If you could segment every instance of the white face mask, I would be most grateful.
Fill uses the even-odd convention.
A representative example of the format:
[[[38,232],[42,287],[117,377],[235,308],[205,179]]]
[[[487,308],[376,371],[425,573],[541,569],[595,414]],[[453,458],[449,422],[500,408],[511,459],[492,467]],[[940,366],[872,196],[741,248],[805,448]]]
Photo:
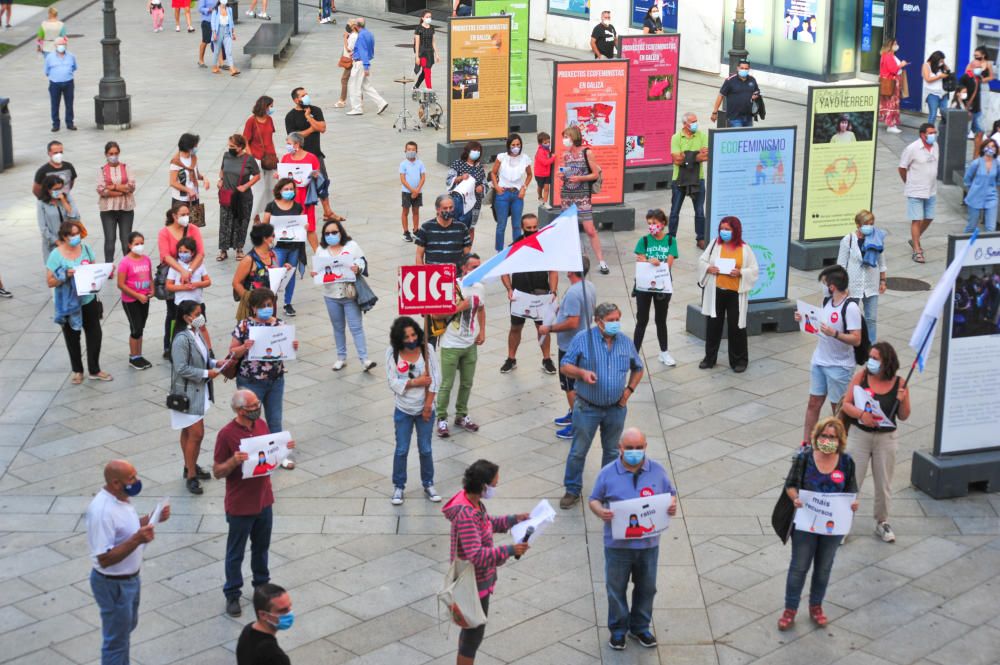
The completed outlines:
[[[190,221],[189,215],[180,215],[182,216],[178,216],[177,220],[179,224],[183,227],[186,227],[189,223],[189,219]]]
[[[429,27],[431,23],[431,19],[430,17],[426,17],[422,19],[422,23],[424,27]]]
[[[63,160],[63,152],[58,152],[51,155],[51,161],[56,164],[61,164]]]
[[[193,319],[190,323],[191,328],[196,330],[201,328],[206,324],[206,320],[203,314],[199,314],[198,316]]]
[[[562,141],[563,145],[567,148],[571,148],[573,144],[572,140],[568,138],[564,137]]]
[[[132,247],[131,251],[138,255],[142,255],[144,252],[144,246],[143,244],[139,244]]]
[[[496,487],[491,485],[487,484],[484,489],[482,494],[482,498],[487,499],[493,499],[496,495]]]
[[[610,24],[610,19],[602,19],[602,21],[601,21],[604,26],[609,26]]]

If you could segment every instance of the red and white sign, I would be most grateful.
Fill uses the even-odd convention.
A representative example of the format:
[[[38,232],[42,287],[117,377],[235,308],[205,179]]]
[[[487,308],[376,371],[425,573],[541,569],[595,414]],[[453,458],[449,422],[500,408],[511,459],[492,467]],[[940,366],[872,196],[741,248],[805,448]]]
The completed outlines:
[[[455,297],[455,266],[451,264],[403,266],[399,267],[398,287],[398,306],[400,315],[430,315],[437,316],[454,314],[456,308]]]

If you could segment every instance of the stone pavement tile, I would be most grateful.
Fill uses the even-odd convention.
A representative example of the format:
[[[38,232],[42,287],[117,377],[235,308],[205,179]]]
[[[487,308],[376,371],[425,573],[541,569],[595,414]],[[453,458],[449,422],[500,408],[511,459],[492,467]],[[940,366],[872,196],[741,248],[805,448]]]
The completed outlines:
[[[891,661],[888,661],[873,655],[867,653],[863,651],[855,651],[839,660],[835,661],[832,665],[892,665]],[[921,663],[915,663],[912,665],[921,665]]]
[[[775,536],[768,546],[737,560],[737,564],[751,570],[770,576],[776,575],[787,571],[790,558],[790,547],[782,544]]]
[[[0,609],[0,620],[5,626],[9,626],[11,630],[16,629],[35,622],[39,617],[33,614],[29,614],[14,606],[6,606]]]
[[[713,460],[676,474],[674,480],[675,485],[682,496],[688,496],[709,486],[716,486],[723,480],[744,475],[754,469],[752,465],[730,459],[723,459],[719,460]],[[693,445],[698,446],[697,441]]]
[[[662,645],[711,644],[713,639],[706,609],[654,609],[653,620],[657,630],[657,641]]]
[[[909,579],[903,576],[875,567],[868,567],[841,580],[828,589],[828,598],[833,602],[850,609],[856,609],[874,600],[907,583]]]
[[[501,659],[514,661],[523,658],[556,642],[587,628],[587,624],[580,618],[560,610],[554,610],[524,621],[504,630],[494,633],[489,633],[483,642],[482,647],[484,651]]]
[[[499,660],[484,652],[481,651],[477,653],[476,660],[477,665],[502,665],[505,661]],[[454,665],[456,659],[454,654],[448,654],[429,661],[424,665]],[[456,639],[456,653],[457,651],[457,637]]]
[[[725,601],[721,601],[708,606],[707,611],[713,637],[720,638],[747,624],[760,618],[760,613],[748,609]]]
[[[561,643],[585,654],[592,656],[600,653],[602,649],[601,630],[594,625],[576,634],[563,639]]]
[[[435,564],[434,560],[429,559],[409,550],[404,549],[385,556],[373,559],[344,571],[333,574],[322,581],[351,595],[357,594],[395,579],[426,569]]]
[[[997,517],[997,512],[994,506],[986,497],[967,497],[950,499],[946,501],[935,500],[927,498],[918,499],[920,506],[928,516],[965,517]]]
[[[582,567],[575,569],[570,569],[556,578],[537,581],[526,588],[511,596],[514,600],[528,604],[542,611],[547,611],[557,608],[562,608],[565,604],[570,603],[582,597],[589,596],[592,592],[588,567]],[[505,586],[508,579],[507,571],[503,569]]]
[[[17,548],[11,556],[6,556],[0,559],[0,579],[19,578],[34,571],[45,569],[52,565],[67,561],[67,558],[47,546],[23,549]]]
[[[6,665],[38,665],[44,663],[44,665],[73,665],[74,661],[70,660],[51,648],[47,648],[12,659],[4,661]]]
[[[188,659],[197,654],[202,654],[239,634],[239,623],[221,616],[217,616],[185,627],[181,629],[132,647],[131,651],[143,665],[166,665],[175,661]]]
[[[753,661],[755,657],[739,650],[723,644],[716,643],[715,647],[719,665],[747,665]]]
[[[602,661],[593,655],[585,653],[562,643],[558,643],[541,648],[515,660],[518,665],[548,665],[552,663],[558,663],[566,665],[599,665]],[[505,658],[507,654],[499,651],[496,655],[501,658]]]
[[[733,443],[710,437],[701,441],[693,442],[681,448],[675,450],[684,456],[701,463],[727,456],[733,452],[741,450],[741,446]]]
[[[397,641],[401,641],[410,636],[437,625],[435,620],[422,613],[407,607],[403,607],[368,621],[357,624],[350,628],[326,635],[328,640],[355,654],[362,655]]]
[[[714,569],[702,575],[707,579],[740,591],[750,588],[770,578],[760,573],[745,568],[735,564],[728,564]]]
[[[956,596],[947,602],[941,605],[937,612],[942,615],[965,623],[973,626],[980,625],[984,617],[991,614],[996,604],[997,593],[1000,588],[1000,579],[994,578],[960,595]]]
[[[300,620],[298,630],[282,633],[281,641],[289,650],[327,636],[331,633],[340,631],[359,623],[358,619],[329,605],[300,614],[296,611],[296,619]]]
[[[693,566],[674,565],[658,566],[657,579],[657,594],[654,599],[654,608],[675,609],[703,609],[705,605],[700,586],[697,569]]]
[[[184,548],[152,557],[143,559],[142,578],[144,583],[163,580],[213,563],[214,559],[196,550],[189,548]]]
[[[379,586],[368,589],[354,596],[349,597],[335,603],[337,607],[363,620],[368,620],[390,611],[410,604],[427,596],[439,588],[442,577],[441,573],[431,569],[424,569],[415,572],[404,578],[397,578]]]
[[[4,592],[0,597],[0,607],[14,604],[23,600],[29,599],[40,593],[39,589],[20,578],[12,578],[4,581]]]
[[[995,577],[1000,565],[1000,550],[989,547],[985,547],[970,552],[950,562],[947,567],[943,567],[915,580],[913,585],[949,598],[956,594],[961,593]]]
[[[785,648],[771,652],[754,663],[761,665],[783,665],[793,663],[809,662],[813,665],[826,665],[841,658],[846,654],[863,648],[868,640],[862,636],[840,629],[828,628],[824,630],[816,630],[793,642]]]
[[[319,639],[291,650],[285,650],[291,662],[297,665],[340,665],[356,657],[356,655],[325,639]],[[232,663],[235,657],[230,653],[228,662]]]
[[[673,665],[717,665],[721,663],[715,647],[711,645],[660,645],[657,650],[661,662]]]
[[[968,551],[968,547],[940,537],[929,537],[914,545],[879,562],[878,566],[884,569],[914,578],[924,575],[956,558],[960,557]]]
[[[870,643],[864,647],[865,651],[901,665],[910,663],[935,651],[943,645],[964,635],[970,631],[971,627],[930,611]]]
[[[224,616],[225,606],[225,598],[222,592],[222,581],[221,577],[218,583],[196,595],[185,596],[180,600],[162,606],[157,610],[167,616],[174,618],[185,626],[189,626],[215,618]]]
[[[27,625],[4,633],[0,638],[0,652],[4,657],[13,659],[28,653],[42,649],[92,630],[91,626],[82,620],[70,614],[64,614]]]
[[[280,554],[287,559],[293,556],[304,557],[319,553],[354,539],[355,535],[297,534],[290,535],[272,536],[270,551]]]
[[[836,620],[837,626],[873,639],[879,637],[900,626],[907,624],[916,618],[940,605],[944,599],[940,596],[908,585],[898,588],[875,601],[845,614]]]
[[[685,520],[690,534],[704,534],[713,535],[721,533],[752,535],[760,535],[762,531],[760,523],[756,517],[743,517],[735,516],[733,517],[689,517]]]
[[[30,573],[23,576],[25,580],[45,591],[51,591],[84,580],[88,579],[92,565],[88,558],[81,557],[76,559],[71,559]]]
[[[392,643],[367,654],[345,661],[346,665],[398,665],[402,663],[420,665],[429,661],[431,657],[401,643]]]
[[[93,603],[91,596],[78,590],[72,586],[68,586],[44,594],[40,594],[20,602],[15,606],[38,620],[50,618],[79,608]]]
[[[736,590],[708,579],[704,577],[700,577],[702,593],[707,605],[711,605],[727,598],[736,593]]]
[[[962,534],[978,534],[991,535],[1000,534],[1000,518],[996,517],[956,517],[954,520]]]
[[[344,598],[346,594],[327,585],[315,580],[294,587],[286,586],[284,569],[280,569],[282,574],[279,579],[272,570],[272,579],[275,583],[280,582],[282,586],[286,588],[294,599],[295,614],[304,613],[325,606]]]
[[[928,656],[928,660],[943,665],[950,665],[954,663],[961,663],[965,665],[992,665],[996,663],[997,655],[1000,651],[1000,631],[988,626],[980,626],[964,636],[949,643]]]

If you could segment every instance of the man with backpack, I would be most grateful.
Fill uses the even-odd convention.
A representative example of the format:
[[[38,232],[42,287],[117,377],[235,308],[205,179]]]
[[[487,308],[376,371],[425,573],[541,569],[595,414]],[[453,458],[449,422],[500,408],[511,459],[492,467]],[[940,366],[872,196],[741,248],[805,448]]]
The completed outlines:
[[[828,399],[835,414],[857,365],[865,363],[870,345],[862,311],[856,298],[851,298],[848,290],[849,278],[847,271],[841,265],[832,265],[821,271],[818,278],[824,294],[820,330],[815,351],[812,357],[809,398],[805,416],[803,442],[810,441],[812,430],[819,418],[824,399]],[[800,317],[797,312],[795,316],[797,322]]]

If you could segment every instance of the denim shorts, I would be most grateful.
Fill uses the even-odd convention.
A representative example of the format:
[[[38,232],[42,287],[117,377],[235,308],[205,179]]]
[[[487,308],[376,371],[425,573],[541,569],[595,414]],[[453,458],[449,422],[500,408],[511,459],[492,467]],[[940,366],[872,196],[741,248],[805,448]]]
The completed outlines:
[[[907,197],[907,209],[908,219],[912,221],[921,220],[931,220],[935,217],[936,199],[936,195],[926,199],[910,197]]]
[[[837,403],[844,395],[853,375],[853,368],[838,366],[826,366],[812,365],[811,370],[809,394],[813,396],[826,396],[831,403]]]

